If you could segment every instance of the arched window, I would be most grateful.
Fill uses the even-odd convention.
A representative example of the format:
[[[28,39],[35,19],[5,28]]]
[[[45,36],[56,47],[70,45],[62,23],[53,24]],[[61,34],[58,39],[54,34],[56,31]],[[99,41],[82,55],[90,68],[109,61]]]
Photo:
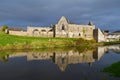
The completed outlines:
[[[33,35],[35,32],[39,32],[39,30],[38,29],[34,29],[33,31]]]
[[[80,32],[79,35],[80,36],[81,36]]]
[[[65,26],[66,25],[62,24],[62,30],[65,30]]]
[[[38,29],[34,29],[32,33],[34,37],[35,36],[39,36],[40,34]]]
[[[46,30],[42,29],[41,32],[46,32]]]
[[[40,31],[38,29],[34,29],[33,31]]]

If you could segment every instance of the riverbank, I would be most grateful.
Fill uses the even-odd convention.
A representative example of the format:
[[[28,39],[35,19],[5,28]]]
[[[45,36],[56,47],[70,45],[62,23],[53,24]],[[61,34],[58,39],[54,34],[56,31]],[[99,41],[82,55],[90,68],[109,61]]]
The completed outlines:
[[[23,49],[34,49],[49,48],[61,48],[70,47],[68,48],[73,47],[77,47],[82,48],[81,50],[85,48],[85,49],[88,48],[90,49],[91,48],[98,46],[110,45],[115,44],[120,44],[120,41],[116,42],[109,42],[97,43],[93,40],[85,40],[81,38],[77,39],[79,38],[48,38],[36,37],[20,36],[9,35],[4,33],[0,32],[0,50],[13,50],[18,49],[16,50]]]
[[[0,32],[0,50],[11,49],[32,49],[37,48],[35,49],[41,48],[45,48],[50,47],[48,48],[59,47],[63,47],[67,45],[64,45],[65,43],[73,41],[75,39],[69,38],[45,38],[33,37],[21,36],[17,36],[5,34]]]
[[[104,70],[102,71],[107,72],[112,76],[116,77],[120,77],[120,61],[115,63],[114,62],[111,66],[104,68]]]
[[[33,49],[48,48],[57,48],[70,47],[74,47],[83,46],[88,47],[91,43],[95,42],[94,43],[96,42],[92,40],[88,41],[83,39],[69,38],[48,38],[36,37],[20,36],[9,35],[4,33],[0,33],[0,50],[13,49]]]

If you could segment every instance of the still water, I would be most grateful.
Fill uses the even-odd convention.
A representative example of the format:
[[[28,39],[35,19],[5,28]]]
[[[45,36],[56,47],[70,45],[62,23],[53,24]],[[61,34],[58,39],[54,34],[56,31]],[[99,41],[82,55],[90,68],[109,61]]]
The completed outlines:
[[[95,49],[97,50],[87,50],[83,52],[78,51],[73,49],[67,50],[61,50],[39,51],[35,52],[33,51],[13,52],[9,52],[5,55],[2,55],[6,52],[0,52],[0,80],[120,80],[120,78],[115,78],[108,75],[108,73],[101,72],[103,68],[108,66],[115,62],[120,61],[120,45],[115,45],[117,46],[113,46],[99,47]]]

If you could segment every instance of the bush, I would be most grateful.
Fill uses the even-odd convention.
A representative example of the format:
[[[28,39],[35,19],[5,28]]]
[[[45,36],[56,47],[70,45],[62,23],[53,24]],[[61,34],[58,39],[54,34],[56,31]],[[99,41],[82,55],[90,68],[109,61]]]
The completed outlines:
[[[2,31],[6,32],[4,31],[9,28],[8,27],[7,25],[3,25],[2,27]]]
[[[75,42],[75,46],[88,46],[93,44],[94,42],[95,44],[95,40],[86,40],[82,38],[78,38],[80,39],[77,39],[73,42]]]

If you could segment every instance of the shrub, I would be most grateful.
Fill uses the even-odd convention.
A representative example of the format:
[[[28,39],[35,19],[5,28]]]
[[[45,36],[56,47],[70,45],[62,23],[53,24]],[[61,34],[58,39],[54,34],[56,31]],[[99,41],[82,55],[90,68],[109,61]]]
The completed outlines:
[[[4,31],[9,28],[8,27],[7,25],[3,25],[2,27],[2,31]]]

